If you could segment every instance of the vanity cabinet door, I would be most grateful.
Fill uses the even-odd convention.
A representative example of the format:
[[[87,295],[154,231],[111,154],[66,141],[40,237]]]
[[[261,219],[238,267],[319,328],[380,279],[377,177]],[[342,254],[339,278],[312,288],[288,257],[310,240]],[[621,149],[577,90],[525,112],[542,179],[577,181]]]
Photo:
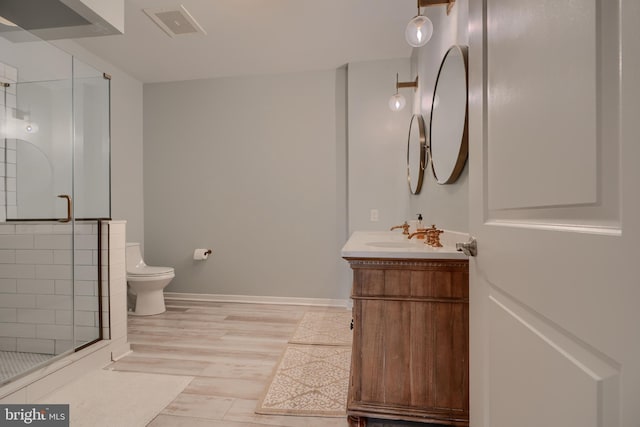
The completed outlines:
[[[468,425],[469,410],[468,363],[468,261],[386,261],[374,266],[369,260],[364,266],[352,260],[354,275],[352,298],[354,302],[354,335],[351,380],[347,408],[350,415],[418,421],[464,426]]]

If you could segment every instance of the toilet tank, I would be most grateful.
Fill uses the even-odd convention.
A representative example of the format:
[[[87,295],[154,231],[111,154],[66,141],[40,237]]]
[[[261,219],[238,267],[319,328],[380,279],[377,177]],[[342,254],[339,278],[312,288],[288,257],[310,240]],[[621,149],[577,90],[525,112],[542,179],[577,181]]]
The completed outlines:
[[[143,260],[140,248],[140,243],[134,242],[126,242],[126,268],[127,272],[131,271],[142,266],[146,265]]]

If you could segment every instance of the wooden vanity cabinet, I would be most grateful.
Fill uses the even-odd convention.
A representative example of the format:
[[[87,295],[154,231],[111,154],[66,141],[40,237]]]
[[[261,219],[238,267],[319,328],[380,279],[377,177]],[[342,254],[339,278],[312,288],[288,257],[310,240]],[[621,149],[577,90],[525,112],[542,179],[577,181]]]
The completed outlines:
[[[350,383],[348,393],[347,410],[350,426],[365,426],[367,417],[462,426],[469,426],[469,367],[468,260],[363,259],[347,258],[353,270],[353,287],[352,292],[354,328]]]

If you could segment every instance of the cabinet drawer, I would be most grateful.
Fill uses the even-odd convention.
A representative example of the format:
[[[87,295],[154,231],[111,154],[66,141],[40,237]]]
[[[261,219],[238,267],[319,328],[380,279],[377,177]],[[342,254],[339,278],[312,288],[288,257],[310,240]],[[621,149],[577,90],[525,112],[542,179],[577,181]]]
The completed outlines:
[[[350,260],[354,275],[352,294],[352,299],[375,299],[379,298],[388,299],[423,301],[437,301],[448,302],[455,300],[462,302],[468,302],[468,261],[432,260],[407,260],[381,261],[375,262],[371,260],[360,262],[356,260]]]

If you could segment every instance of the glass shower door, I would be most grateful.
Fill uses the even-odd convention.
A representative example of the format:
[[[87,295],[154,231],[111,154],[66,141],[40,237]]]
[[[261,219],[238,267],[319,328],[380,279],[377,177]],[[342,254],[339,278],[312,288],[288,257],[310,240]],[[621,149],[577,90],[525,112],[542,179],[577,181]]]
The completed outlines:
[[[73,81],[74,140],[73,157],[74,186],[75,250],[75,346],[79,348],[101,338],[109,338],[108,321],[108,278],[105,266],[107,260],[103,260],[99,234],[102,220],[110,218],[110,80],[101,72],[74,58],[73,63],[74,76]],[[102,327],[99,317],[104,319]]]
[[[16,239],[24,242],[24,247],[16,246],[15,253],[16,268],[22,269],[15,281],[17,295],[24,298],[26,307],[17,307],[17,321],[27,330],[17,338],[16,349],[55,356],[69,352],[75,348],[74,327],[75,312],[74,259],[73,176],[73,80],[69,79],[16,83],[15,133],[5,146],[6,174],[6,213],[9,227],[14,227]]]
[[[35,236],[35,247],[53,256],[52,265],[47,268],[36,266],[38,276],[43,280],[53,280],[55,294],[49,299],[52,304],[47,310],[54,309],[55,354],[80,348],[101,338],[102,295],[107,296],[100,277],[102,262],[98,236],[100,220],[110,217],[110,186],[109,83],[100,72],[73,58],[73,79],[17,84],[18,110],[27,111],[24,128],[31,126],[30,131],[21,130],[16,139],[16,182],[15,205],[8,205],[7,220],[33,221],[33,229],[52,230],[52,237]],[[47,222],[51,224],[35,226],[37,222]]]
[[[104,337],[109,339],[107,268],[107,260],[101,257],[104,247],[100,245],[101,220],[110,218],[110,187],[109,82],[101,73],[53,46],[16,27],[0,30],[0,385],[33,370],[62,355],[75,351]]]

